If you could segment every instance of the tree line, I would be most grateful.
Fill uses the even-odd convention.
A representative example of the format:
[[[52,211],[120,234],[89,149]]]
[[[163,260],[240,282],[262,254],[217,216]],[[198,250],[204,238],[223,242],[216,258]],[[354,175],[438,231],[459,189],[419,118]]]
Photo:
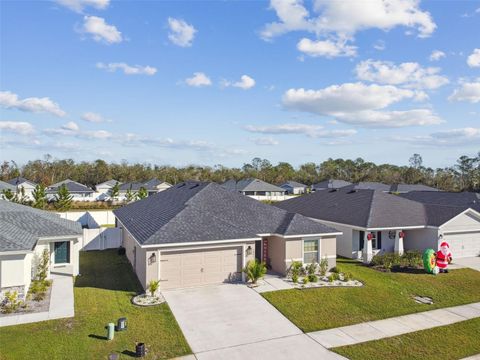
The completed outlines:
[[[222,183],[230,179],[258,178],[270,183],[279,184],[289,180],[293,180],[309,185],[328,179],[339,179],[349,181],[353,183],[367,181],[382,182],[388,184],[404,183],[409,184],[422,184],[449,191],[480,191],[480,151],[475,157],[462,156],[451,166],[435,169],[424,166],[421,155],[415,153],[409,160],[409,165],[403,166],[388,164],[377,164],[360,159],[329,159],[320,163],[309,162],[296,167],[286,162],[280,162],[275,165],[266,159],[256,158],[238,168],[232,168],[221,165],[209,166],[196,166],[192,165],[183,167],[166,166],[144,163],[129,163],[125,161],[118,163],[108,163],[101,159],[90,162],[76,162],[71,159],[56,159],[46,154],[43,159],[30,161],[20,166],[13,161],[4,161],[0,167],[0,179],[4,181],[20,176],[45,186],[67,179],[73,180],[92,187],[104,181],[112,179],[122,182],[142,182],[155,178],[174,184],[188,180],[212,181]]]

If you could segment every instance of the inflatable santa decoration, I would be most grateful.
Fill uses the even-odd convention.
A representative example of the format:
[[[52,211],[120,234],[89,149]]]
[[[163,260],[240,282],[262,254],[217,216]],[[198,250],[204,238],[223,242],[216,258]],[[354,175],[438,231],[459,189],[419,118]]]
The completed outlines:
[[[437,251],[436,256],[436,264],[438,267],[440,272],[443,273],[448,273],[448,265],[452,260],[452,253],[450,252],[449,245],[447,242],[442,242],[440,245],[440,249]]]

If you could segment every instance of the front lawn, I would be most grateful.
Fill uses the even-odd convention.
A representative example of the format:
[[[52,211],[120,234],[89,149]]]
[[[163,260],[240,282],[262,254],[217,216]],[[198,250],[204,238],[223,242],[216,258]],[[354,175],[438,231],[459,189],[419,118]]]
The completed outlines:
[[[130,301],[132,294],[142,289],[125,256],[119,256],[115,249],[106,251],[80,252],[80,270],[82,275],[77,278],[75,284],[75,317],[70,319],[56,320],[31,324],[0,328],[0,359],[106,359],[110,353],[119,353],[121,358],[130,358],[131,352],[135,350],[135,342],[144,342],[149,350],[147,358],[154,359],[166,359],[192,353],[174,317],[166,303],[159,306],[144,308],[133,306]],[[110,322],[116,322],[119,317],[126,317],[128,329],[123,332],[116,332],[113,342],[105,340],[106,334],[105,325]]]
[[[365,286],[354,288],[322,288],[302,290],[295,289],[263,293],[264,297],[304,332],[308,332],[337,327],[402,315],[439,308],[471,303],[480,301],[480,272],[469,269],[460,269],[436,276],[424,273],[384,273],[364,266],[356,261],[343,259],[337,259],[337,265],[345,272],[351,272],[354,278],[363,281]],[[427,296],[433,298],[434,305],[418,304],[411,299],[412,295]]]
[[[332,349],[334,351],[352,360],[359,359],[376,359],[405,360],[409,359],[430,360],[436,360],[440,358],[452,360],[456,359],[460,359],[480,353],[480,342],[479,338],[480,330],[480,318],[477,318],[438,328],[425,330],[385,339],[367,342],[355,345],[340,347]]]

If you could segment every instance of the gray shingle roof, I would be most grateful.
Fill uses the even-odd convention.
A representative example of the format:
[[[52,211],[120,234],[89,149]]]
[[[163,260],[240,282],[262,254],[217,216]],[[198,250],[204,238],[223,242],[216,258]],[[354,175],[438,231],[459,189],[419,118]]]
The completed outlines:
[[[391,188],[391,185],[386,184],[378,182],[360,182],[358,183],[352,184],[346,187],[345,188],[345,189],[354,190],[377,190],[387,192],[389,192]]]
[[[96,188],[101,187],[108,186],[113,187],[117,182],[119,185],[122,183],[114,179],[113,179],[103,182],[96,185]]]
[[[329,179],[331,180],[325,180],[321,182],[317,183],[312,186],[312,188],[317,190],[328,189],[339,189],[349,185],[351,185],[351,183],[347,181],[341,180]]]
[[[421,184],[395,184],[391,186],[390,191],[393,192],[397,192],[404,193],[402,192],[422,191],[439,191],[441,190]]]
[[[421,204],[380,191],[368,190],[358,190],[354,191],[344,188],[337,190],[330,190],[318,191],[312,194],[280,202],[274,205],[291,212],[296,212],[312,218],[367,228],[406,226],[422,226],[425,222],[425,212]]]
[[[60,218],[57,214],[2,200],[0,200],[0,251],[17,251],[32,250],[35,246],[39,238],[43,237],[64,236],[77,236],[82,234],[82,228],[80,223]]]
[[[141,245],[155,244],[178,243],[252,238],[256,238],[259,234],[276,233],[284,235],[298,235],[331,233],[337,231],[300,215],[290,214],[286,211],[257,201],[226,189],[216,183],[194,182],[186,182],[172,187],[162,192],[115,210],[114,214],[137,240]]]
[[[38,184],[34,183],[34,182],[22,177],[17,177],[8,181],[8,183],[15,186],[19,185],[23,183],[27,183],[32,186],[36,186]]]
[[[172,185],[164,181],[158,180],[157,178],[153,178],[146,182],[144,184],[147,190],[157,190],[157,186],[161,185],[162,184],[166,184],[170,186]]]
[[[342,189],[319,191],[312,194],[280,202],[274,205],[292,212],[296,212],[312,218],[367,228],[381,228],[411,226],[439,226],[469,208],[480,211],[480,201],[479,194],[471,193],[450,193],[426,191],[422,192],[413,192],[397,195],[386,193],[380,190],[351,190],[347,187]]]
[[[121,192],[125,192],[130,189],[132,191],[139,191],[140,188],[143,187],[146,189],[145,185],[143,183],[137,182],[127,182],[129,183],[124,183],[119,186],[119,191]]]
[[[69,179],[62,181],[52,185],[47,188],[46,193],[49,194],[55,194],[62,185],[65,185],[70,193],[93,193],[94,191],[90,188],[83,184],[74,181]]]
[[[288,181],[278,186],[283,187],[300,188],[306,188],[307,186],[307,185],[294,181]]]
[[[15,186],[8,183],[0,180],[0,192],[2,192],[4,190],[11,190],[12,192],[16,192],[16,188]]]
[[[247,191],[255,191],[278,192],[284,192],[284,189],[266,182],[258,179],[251,178],[237,181],[233,180],[229,180],[221,185],[225,188],[232,191],[244,192]]]

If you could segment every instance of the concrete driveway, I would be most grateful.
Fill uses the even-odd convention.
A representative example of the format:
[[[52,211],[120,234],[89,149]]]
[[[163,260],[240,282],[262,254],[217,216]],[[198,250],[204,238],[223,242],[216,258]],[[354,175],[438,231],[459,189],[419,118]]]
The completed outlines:
[[[244,285],[223,284],[221,285],[166,291],[162,292],[167,301],[197,359],[244,359],[248,357],[263,359],[284,359],[301,358],[344,359],[329,351],[302,332],[256,292]]]
[[[451,269],[456,268],[467,267],[475,270],[480,271],[480,257],[466,257],[468,258],[464,258],[454,259],[452,265]]]

